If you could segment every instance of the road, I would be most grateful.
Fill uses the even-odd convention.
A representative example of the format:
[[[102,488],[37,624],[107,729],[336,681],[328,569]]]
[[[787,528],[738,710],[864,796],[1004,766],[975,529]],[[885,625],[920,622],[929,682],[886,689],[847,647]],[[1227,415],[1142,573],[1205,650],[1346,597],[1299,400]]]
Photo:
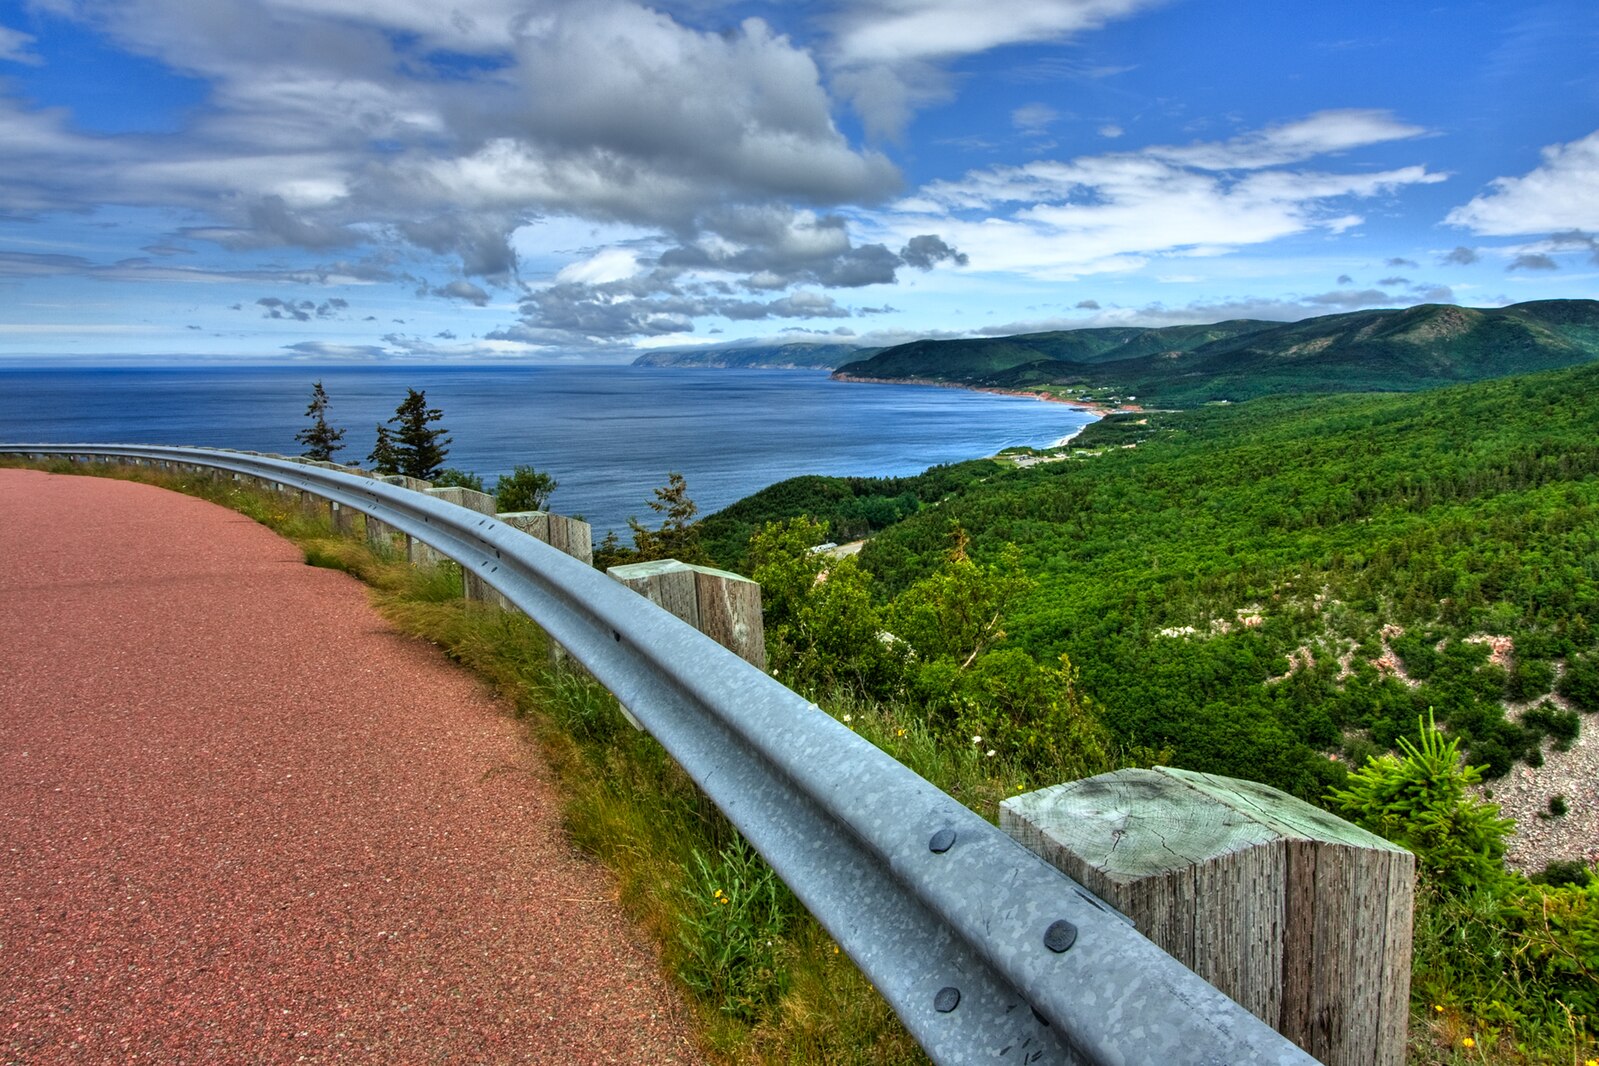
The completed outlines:
[[[678,1002],[650,948],[619,914],[605,871],[566,846],[549,770],[484,688],[427,644],[401,636],[368,605],[364,587],[345,574],[306,566],[293,546],[234,512],[146,485],[0,469],[0,1006],[0,1062],[373,1062],[685,1063],[699,1061]]]

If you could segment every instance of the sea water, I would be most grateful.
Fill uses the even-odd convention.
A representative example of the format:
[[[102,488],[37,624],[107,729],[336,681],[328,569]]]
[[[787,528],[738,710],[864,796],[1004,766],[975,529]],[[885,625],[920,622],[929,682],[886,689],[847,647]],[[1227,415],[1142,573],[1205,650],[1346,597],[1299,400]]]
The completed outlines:
[[[489,485],[517,464],[531,464],[559,480],[550,509],[591,520],[598,536],[613,528],[625,533],[629,515],[657,525],[647,503],[669,472],[681,472],[703,515],[778,481],[799,474],[899,476],[1021,445],[1046,446],[1081,429],[1093,416],[1063,405],[955,389],[832,381],[825,372],[593,366],[405,366],[0,369],[0,442],[147,443],[227,447],[292,455],[302,450],[293,437],[305,426],[312,382],[320,379],[329,396],[328,421],[347,430],[338,460],[365,463],[377,424],[389,418],[410,387],[424,391],[452,439],[446,465],[476,473]]]

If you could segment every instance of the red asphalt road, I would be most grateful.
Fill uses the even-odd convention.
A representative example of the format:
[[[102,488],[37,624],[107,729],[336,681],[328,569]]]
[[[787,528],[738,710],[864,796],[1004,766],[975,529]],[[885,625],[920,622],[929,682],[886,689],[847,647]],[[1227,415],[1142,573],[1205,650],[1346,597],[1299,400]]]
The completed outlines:
[[[140,484],[0,469],[0,970],[0,1060],[7,1063],[196,1062],[689,1062],[699,1060],[655,957],[619,915],[606,874],[565,845],[547,769],[484,690],[430,647],[396,633],[368,605],[363,587],[345,574],[307,567],[294,547],[235,512]]]

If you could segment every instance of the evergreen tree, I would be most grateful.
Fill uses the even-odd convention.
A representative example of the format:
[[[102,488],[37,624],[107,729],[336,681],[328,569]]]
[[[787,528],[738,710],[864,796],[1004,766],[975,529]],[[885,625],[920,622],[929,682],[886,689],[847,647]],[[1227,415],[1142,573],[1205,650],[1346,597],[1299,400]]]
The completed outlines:
[[[702,564],[710,562],[700,544],[698,527],[692,522],[698,506],[687,496],[686,481],[681,473],[670,472],[668,484],[654,490],[655,499],[647,505],[663,518],[659,530],[649,530],[635,518],[629,519],[638,561],[645,561],[671,558],[682,562]]]
[[[388,427],[379,423],[376,427],[376,442],[373,450],[368,458],[375,472],[381,475],[393,475],[399,473],[398,465],[399,459]]]
[[[398,473],[424,480],[431,480],[442,468],[451,439],[442,428],[430,428],[430,424],[442,420],[442,411],[427,406],[424,392],[408,388],[406,398],[387,422],[397,427],[392,436],[392,446]]]
[[[345,446],[341,443],[345,430],[330,426],[326,420],[326,411],[329,399],[319,379],[313,386],[312,397],[305,414],[313,420],[311,426],[295,434],[296,441],[306,446],[305,458],[318,461],[331,461],[334,453]]]

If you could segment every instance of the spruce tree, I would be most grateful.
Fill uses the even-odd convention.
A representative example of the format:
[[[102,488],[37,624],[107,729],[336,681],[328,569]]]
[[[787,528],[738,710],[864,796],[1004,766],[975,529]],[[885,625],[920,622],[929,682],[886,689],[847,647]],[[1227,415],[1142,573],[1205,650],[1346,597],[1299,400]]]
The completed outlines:
[[[451,439],[442,428],[430,428],[430,424],[442,419],[442,411],[427,406],[424,392],[408,388],[406,398],[387,422],[397,427],[392,436],[395,461],[399,473],[424,480],[430,480],[441,470]]]
[[[399,474],[398,457],[389,431],[386,425],[378,424],[376,428],[376,442],[373,450],[367,459],[375,472],[381,475],[390,475]]]
[[[686,482],[682,474],[670,471],[667,484],[654,490],[655,499],[648,502],[648,506],[663,518],[659,530],[650,530],[633,517],[629,519],[638,562],[669,558],[688,563],[702,564],[710,562],[699,542],[699,528],[692,522],[698,507],[687,494]]]
[[[341,443],[345,430],[330,426],[326,420],[326,412],[329,400],[320,379],[313,386],[312,397],[305,414],[312,419],[312,425],[294,435],[296,441],[306,446],[305,458],[318,461],[331,461],[334,453],[345,446]]]

